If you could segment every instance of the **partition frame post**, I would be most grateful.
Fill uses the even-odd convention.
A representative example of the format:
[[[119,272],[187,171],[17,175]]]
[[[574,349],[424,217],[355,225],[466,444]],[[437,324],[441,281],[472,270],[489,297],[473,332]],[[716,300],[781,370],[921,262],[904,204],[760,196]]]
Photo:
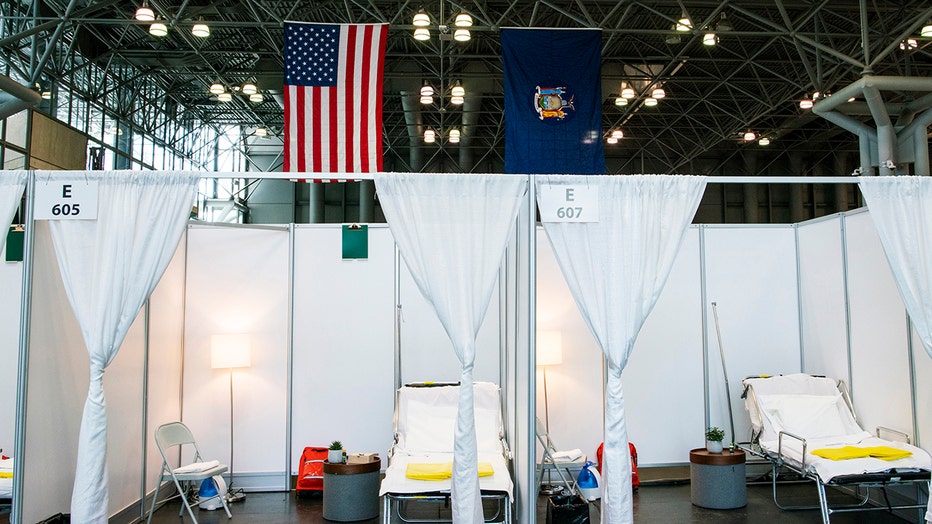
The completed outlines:
[[[32,294],[33,263],[35,224],[33,215],[35,188],[35,171],[30,170],[27,178],[25,223],[21,303],[20,334],[17,380],[16,417],[14,447],[14,467],[13,492],[10,523],[15,524],[22,524],[22,504],[24,461],[20,458],[25,456],[26,416],[26,407],[28,391],[29,348]]]

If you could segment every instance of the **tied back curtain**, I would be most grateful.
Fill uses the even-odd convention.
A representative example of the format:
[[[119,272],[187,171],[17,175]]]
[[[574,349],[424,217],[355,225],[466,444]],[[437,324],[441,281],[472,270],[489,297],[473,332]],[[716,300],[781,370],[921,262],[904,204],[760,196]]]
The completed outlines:
[[[563,186],[586,186],[598,189],[599,215],[597,222],[544,222],[543,226],[569,288],[590,330],[604,353],[608,366],[604,423],[603,487],[601,522],[615,524],[633,522],[630,454],[628,448],[621,375],[642,325],[655,304],[666,281],[682,240],[700,202],[706,183],[705,177],[636,175],[632,176],[537,176],[538,195],[549,188]]]
[[[174,254],[182,235],[193,204],[199,178],[194,172],[39,172],[36,177],[37,185],[50,178],[59,181],[71,181],[76,185],[95,180],[99,183],[97,220],[51,220],[50,230],[65,290],[81,330],[90,359],[90,381],[80,429],[77,461],[71,506],[71,521],[85,523],[104,523],[108,522],[107,425],[103,379],[104,371],[116,356],[127,332],[144,302],[151,293]]]
[[[915,176],[887,176],[883,177],[859,177],[859,188],[864,196],[898,289],[912,323],[928,355],[932,358],[932,178]],[[926,522],[932,522],[932,498],[925,516]]]
[[[507,175],[484,175],[378,174],[375,178],[376,190],[392,234],[419,290],[432,305],[451,342],[462,367],[455,434],[452,482],[452,520],[458,524],[482,524],[483,518],[479,487],[472,379],[476,350],[476,336],[486,312],[506,247],[527,187],[527,178]]]
[[[14,214],[20,203],[28,174],[28,171],[0,171],[0,224],[4,229],[3,233],[0,237],[0,250],[2,250],[6,241],[7,235],[5,230],[10,224]]]

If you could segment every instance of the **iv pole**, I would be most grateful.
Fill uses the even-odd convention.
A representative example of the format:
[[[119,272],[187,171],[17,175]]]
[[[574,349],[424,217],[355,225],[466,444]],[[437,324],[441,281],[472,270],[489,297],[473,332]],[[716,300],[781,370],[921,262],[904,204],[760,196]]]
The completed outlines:
[[[721,362],[725,385],[726,397],[729,417],[731,436],[731,448],[734,449],[735,439],[735,433],[729,383],[728,376],[726,369],[724,353],[722,343],[717,310],[717,303],[713,301],[711,304],[712,307]]]

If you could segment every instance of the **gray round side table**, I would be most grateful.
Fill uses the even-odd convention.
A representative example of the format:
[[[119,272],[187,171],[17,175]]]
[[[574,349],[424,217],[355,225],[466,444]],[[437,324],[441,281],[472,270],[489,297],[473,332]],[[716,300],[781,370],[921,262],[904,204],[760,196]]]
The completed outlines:
[[[744,451],[737,449],[733,452],[726,450],[720,453],[710,453],[704,448],[690,450],[690,487],[692,504],[701,507],[715,509],[732,509],[747,506],[746,489],[746,456]]]
[[[338,521],[354,521],[378,518],[379,511],[380,458],[373,462],[348,464],[323,462],[323,519]]]

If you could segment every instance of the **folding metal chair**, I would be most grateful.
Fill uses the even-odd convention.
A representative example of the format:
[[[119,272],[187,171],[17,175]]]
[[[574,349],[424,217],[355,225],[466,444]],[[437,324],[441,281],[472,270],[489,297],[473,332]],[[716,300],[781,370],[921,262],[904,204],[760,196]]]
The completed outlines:
[[[538,464],[536,475],[536,487],[538,492],[540,491],[543,478],[544,472],[552,470],[556,471],[563,485],[569,490],[570,494],[579,494],[576,480],[571,468],[578,469],[586,465],[587,456],[583,455],[578,459],[570,461],[562,461],[554,456],[559,452],[552,441],[541,420],[537,417],[536,422],[536,436],[543,449],[543,455],[541,463]]]
[[[224,464],[218,464],[212,465],[203,461],[197,444],[190,430],[182,422],[173,422],[158,427],[155,434],[155,440],[163,460],[161,471],[146,524],[151,522],[159,492],[162,483],[169,480],[173,482],[182,501],[183,506],[179,511],[179,517],[183,516],[185,508],[195,524],[198,522],[187,496],[187,489],[193,484],[197,486],[206,479],[211,479],[215,476],[226,472],[229,468]],[[177,446],[180,452],[186,444],[192,446],[194,451],[194,458],[190,464],[176,468],[172,468],[168,456],[168,450]],[[232,516],[227,505],[225,494],[213,479],[216,489],[216,495],[197,502],[203,503],[216,498],[220,500],[229,520]]]

